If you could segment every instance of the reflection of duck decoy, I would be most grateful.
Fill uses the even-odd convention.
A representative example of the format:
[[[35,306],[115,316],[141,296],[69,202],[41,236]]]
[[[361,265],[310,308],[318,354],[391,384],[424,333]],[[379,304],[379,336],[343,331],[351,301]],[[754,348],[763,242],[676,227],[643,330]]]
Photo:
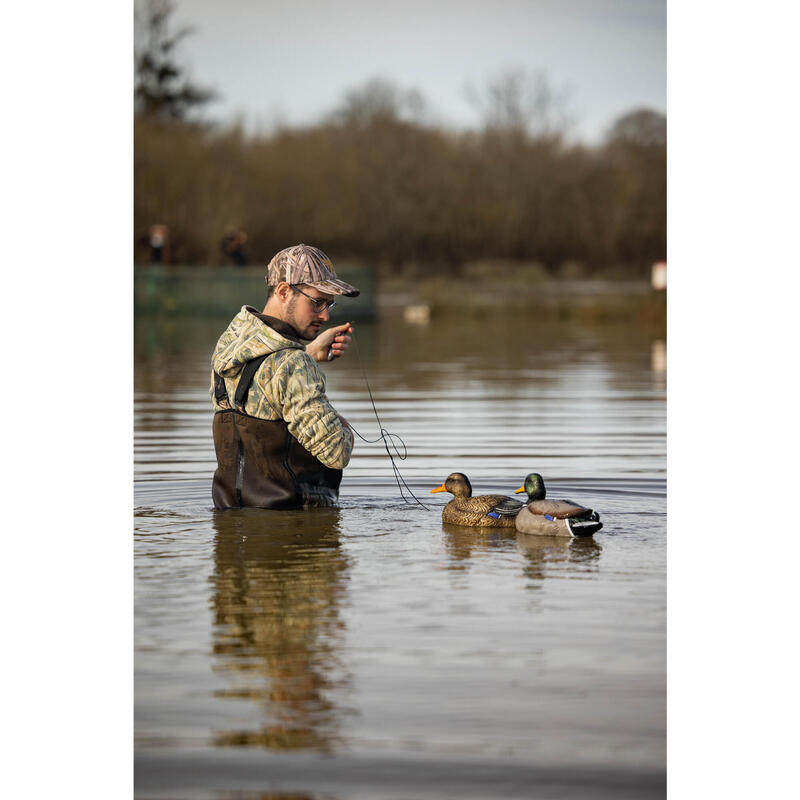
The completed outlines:
[[[542,476],[537,473],[531,473],[526,477],[524,485],[516,490],[515,494],[525,491],[528,495],[528,503],[515,518],[515,524],[518,531],[532,534],[569,537],[591,536],[602,528],[598,513],[569,500],[546,500],[546,490]]]
[[[521,531],[515,531],[517,548],[533,562],[541,564],[547,563],[551,564],[560,562],[587,563],[597,560],[602,552],[602,547],[592,536],[570,538],[527,534]]]
[[[534,581],[529,587],[534,589],[541,588],[541,582],[548,578],[563,577],[596,569],[596,562],[602,552],[602,547],[592,536],[574,537],[527,534],[521,531],[515,531],[516,543],[520,552],[524,554],[525,560],[523,571],[526,577]]]
[[[444,535],[443,541],[447,552],[451,560],[447,565],[446,569],[463,569],[467,566],[466,561],[487,557],[499,550],[512,550],[519,534],[513,526],[497,527],[489,529],[470,527],[443,523],[441,527]]]
[[[433,493],[447,491],[455,496],[442,510],[442,522],[462,526],[499,527],[514,527],[514,520],[523,505],[519,500],[501,495],[487,495],[472,497],[472,489],[469,479],[462,473],[455,472],[449,475],[442,485],[430,491]]]

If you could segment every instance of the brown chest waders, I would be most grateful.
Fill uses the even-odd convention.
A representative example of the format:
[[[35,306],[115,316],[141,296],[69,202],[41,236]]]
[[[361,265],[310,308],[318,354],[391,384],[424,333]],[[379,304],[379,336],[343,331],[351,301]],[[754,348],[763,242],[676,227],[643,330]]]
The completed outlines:
[[[244,411],[249,390],[258,369],[270,353],[247,362],[238,381],[233,404],[229,400],[224,379],[215,372],[215,398],[218,404],[226,404],[233,407],[215,412],[213,420],[213,436],[217,461],[212,487],[213,504],[216,509],[251,507],[274,509],[294,509],[336,505],[343,470],[326,467],[290,433],[285,420],[266,420],[248,415]]]

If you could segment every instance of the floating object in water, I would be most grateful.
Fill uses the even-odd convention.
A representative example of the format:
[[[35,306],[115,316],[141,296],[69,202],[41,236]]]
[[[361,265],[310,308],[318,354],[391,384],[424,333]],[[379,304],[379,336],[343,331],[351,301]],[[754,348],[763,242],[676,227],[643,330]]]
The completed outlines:
[[[598,513],[589,508],[584,507],[570,500],[546,500],[546,490],[542,476],[537,473],[529,473],[523,485],[515,493],[527,492],[528,502],[515,518],[516,530],[526,533],[551,536],[572,537],[591,536],[602,528]]]
[[[406,305],[403,313],[404,319],[407,323],[424,325],[428,323],[430,319],[430,307],[426,304]]]
[[[468,477],[462,473],[455,472],[449,475],[442,485],[429,491],[430,493],[449,492],[455,496],[442,510],[442,522],[461,526],[492,527],[515,527],[515,518],[524,504],[518,500],[501,495],[487,495],[472,497],[472,488]]]

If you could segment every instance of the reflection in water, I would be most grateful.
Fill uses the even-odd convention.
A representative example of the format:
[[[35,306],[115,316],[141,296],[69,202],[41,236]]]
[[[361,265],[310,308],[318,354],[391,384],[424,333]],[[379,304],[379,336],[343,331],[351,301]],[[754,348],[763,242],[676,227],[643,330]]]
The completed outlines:
[[[350,681],[339,660],[344,630],[338,613],[346,590],[348,563],[340,549],[339,509],[321,509],[314,512],[287,512],[246,509],[214,513],[213,522],[216,531],[213,608],[215,613],[213,633],[214,669],[225,674],[233,687],[219,696],[256,701],[264,718],[257,730],[215,731],[216,745],[245,745],[279,749],[311,748],[330,751],[337,737],[339,710],[331,699],[332,690],[348,686]]]
[[[361,434],[373,439],[378,430],[365,382],[366,373],[384,427],[403,437],[410,456],[402,468],[405,479],[423,481],[433,474],[438,481],[456,466],[476,481],[492,477],[509,483],[501,493],[511,490],[534,468],[549,480],[564,477],[662,477],[664,472],[664,391],[667,374],[651,370],[651,338],[632,325],[578,325],[505,314],[489,315],[473,326],[457,315],[436,315],[425,328],[407,325],[400,314],[356,325],[356,339],[348,357],[325,367],[329,397]],[[209,479],[215,468],[208,389],[210,352],[229,318],[138,318],[135,333],[136,480],[184,479],[190,476]],[[392,478],[384,447],[359,442],[342,484],[345,497],[357,480],[372,484],[376,476]]]
[[[479,555],[508,545],[515,540],[516,532],[514,528],[478,528],[442,523],[442,529],[445,534],[445,548],[452,559],[447,568],[453,570],[463,570],[468,568],[466,561],[475,555]]]
[[[662,340],[654,340],[651,347],[651,365],[654,372],[666,373],[667,365],[666,343]]]
[[[574,574],[576,565],[579,571],[595,570],[603,548],[593,537],[572,538],[531,535],[507,528],[483,529],[442,523],[442,529],[445,535],[444,541],[450,560],[445,569],[461,571],[468,570],[470,558],[487,554],[493,551],[511,549],[514,543],[525,558],[524,574],[529,578],[539,581],[563,571]]]
[[[538,581],[543,580],[567,564],[578,564],[584,569],[595,569],[603,547],[592,537],[570,538],[539,536],[516,531],[516,539],[519,550],[526,556],[526,564],[523,572],[528,578]]]
[[[514,769],[523,763],[662,768],[664,762],[665,374],[653,360],[652,341],[664,335],[635,325],[546,321],[530,315],[486,314],[466,321],[462,314],[434,315],[427,326],[408,325],[400,314],[361,324],[348,358],[323,367],[335,406],[366,436],[377,428],[363,373],[367,374],[383,426],[404,436],[409,459],[398,465],[419,497],[456,467],[470,474],[479,492],[509,494],[531,470],[542,473],[554,493],[596,506],[607,525],[594,539],[575,541],[519,535],[512,529],[484,531],[442,525],[439,514],[398,513],[400,501],[383,445],[358,444],[344,480],[342,511],[294,512],[233,511],[211,514],[210,485],[216,463],[211,435],[209,353],[230,318],[185,317],[137,318],[135,331],[136,621],[136,753],[165,759],[163,778],[201,745],[231,775],[248,759],[267,760],[291,772],[300,758],[331,763],[348,758],[421,757],[445,771],[448,757],[487,759],[505,757]],[[355,780],[341,797],[370,796]],[[274,793],[230,794],[240,800],[278,798]],[[308,785],[292,787],[312,797]]]

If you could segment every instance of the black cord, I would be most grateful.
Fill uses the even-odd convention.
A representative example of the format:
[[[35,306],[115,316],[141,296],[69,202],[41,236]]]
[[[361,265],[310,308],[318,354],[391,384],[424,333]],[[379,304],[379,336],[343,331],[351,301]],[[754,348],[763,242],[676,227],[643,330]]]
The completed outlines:
[[[351,424],[350,427],[359,438],[366,443],[375,443],[383,441],[386,452],[391,462],[396,481],[402,498],[408,505],[414,505],[404,494],[404,487],[420,507],[428,511],[432,510],[419,500],[405,481],[398,467],[390,450],[390,442],[396,456],[401,461],[407,459],[407,449],[403,440],[399,435],[391,433],[383,427],[376,406],[360,353],[359,347],[354,332],[351,327],[351,337],[355,343],[357,356],[368,392],[372,407],[379,426],[380,434],[377,439],[370,440],[361,435]],[[402,456],[394,440],[398,441],[404,450]]]

